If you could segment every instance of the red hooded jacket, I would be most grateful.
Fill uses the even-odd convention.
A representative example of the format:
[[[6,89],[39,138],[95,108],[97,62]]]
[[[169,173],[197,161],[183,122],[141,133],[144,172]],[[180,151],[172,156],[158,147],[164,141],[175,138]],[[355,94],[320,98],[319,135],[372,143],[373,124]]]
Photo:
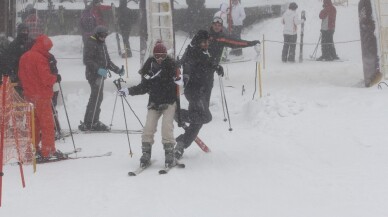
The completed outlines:
[[[24,92],[24,96],[31,98],[42,98],[51,99],[53,95],[53,86],[57,80],[57,76],[51,73],[49,62],[49,51],[53,45],[52,41],[46,35],[42,35],[37,38],[35,43],[32,48],[21,57],[19,63],[19,69],[18,73]]]
[[[323,3],[323,7],[324,7],[321,11],[319,15],[320,19],[322,19],[321,31],[322,30],[335,30],[336,14],[336,9],[333,5],[331,0],[324,0]]]

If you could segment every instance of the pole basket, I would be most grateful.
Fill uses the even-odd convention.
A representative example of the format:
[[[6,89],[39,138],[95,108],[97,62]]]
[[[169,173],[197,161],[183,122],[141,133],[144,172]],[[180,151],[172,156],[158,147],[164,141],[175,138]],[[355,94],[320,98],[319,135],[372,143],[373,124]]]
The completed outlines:
[[[17,162],[21,164],[31,164],[35,157],[35,149],[33,145],[34,133],[34,109],[33,105],[22,98],[19,95],[15,90],[15,84],[4,82],[2,86],[0,86],[0,127],[2,136],[1,138],[3,146],[3,150],[0,150],[3,158],[1,163],[3,164]],[[5,97],[2,96],[5,92]],[[5,76],[4,78],[8,80]]]

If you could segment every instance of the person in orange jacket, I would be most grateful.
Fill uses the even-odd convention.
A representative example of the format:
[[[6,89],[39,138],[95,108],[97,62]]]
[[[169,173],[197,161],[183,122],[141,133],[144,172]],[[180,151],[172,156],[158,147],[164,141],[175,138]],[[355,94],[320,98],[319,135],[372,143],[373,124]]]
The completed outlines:
[[[51,100],[53,96],[53,85],[57,82],[61,82],[61,77],[58,73],[57,75],[51,73],[49,62],[49,51],[52,47],[53,43],[47,35],[41,35],[36,38],[36,41],[32,48],[21,57],[19,63],[19,69],[18,73],[24,93],[25,99],[33,104],[35,108],[35,145],[38,160],[47,160],[54,157],[59,159],[68,157],[55,148],[55,138],[53,114],[51,104]],[[40,140],[43,144],[39,147]]]

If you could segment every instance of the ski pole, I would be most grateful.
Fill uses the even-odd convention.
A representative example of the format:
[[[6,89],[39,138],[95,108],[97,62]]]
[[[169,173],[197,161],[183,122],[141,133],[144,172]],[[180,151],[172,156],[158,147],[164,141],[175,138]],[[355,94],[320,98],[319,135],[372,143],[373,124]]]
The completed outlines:
[[[59,85],[61,95],[62,99],[62,100],[64,107],[65,112],[68,124],[70,133],[71,136],[74,149],[74,152],[77,153],[77,151],[74,140],[73,135],[73,134],[70,123],[68,114],[66,106],[65,101],[63,94],[62,87],[61,88],[61,83],[58,83]]]
[[[126,96],[120,95],[122,104],[124,119],[126,129],[127,139],[129,147],[130,153],[129,153],[132,158],[133,154],[130,143],[128,127],[126,118],[126,114],[124,104],[124,97]],[[118,79],[113,81],[113,82],[119,91],[120,89],[121,91],[121,82],[125,82],[121,77]]]
[[[322,33],[321,33],[319,37],[318,41],[312,55],[310,55],[311,60],[312,59],[315,59],[316,57],[317,52],[320,41],[321,41]]]
[[[144,127],[144,126],[139,118],[135,112],[132,108],[127,99],[125,98],[124,97],[125,102],[126,102],[130,109],[137,119],[142,127],[143,129]]]
[[[229,123],[229,131],[232,131],[233,130],[231,126],[231,124],[229,112],[227,104],[227,100],[226,99],[224,87],[222,77],[220,80],[222,88],[224,98],[225,106],[227,114],[227,116]]]
[[[110,126],[111,128],[113,125],[112,122],[113,124],[113,119],[114,115],[117,102],[118,94],[116,94],[114,105],[114,106],[111,119]]]
[[[219,82],[221,95],[221,99],[223,112],[224,119],[223,119],[225,123],[227,120],[225,110],[224,98],[224,94],[221,86],[221,76],[219,76]]]

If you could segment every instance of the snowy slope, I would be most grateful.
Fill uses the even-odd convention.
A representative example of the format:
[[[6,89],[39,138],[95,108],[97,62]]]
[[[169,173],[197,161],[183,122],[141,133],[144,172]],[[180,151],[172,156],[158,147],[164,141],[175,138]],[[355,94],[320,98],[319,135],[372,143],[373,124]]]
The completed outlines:
[[[156,134],[152,157],[155,161],[152,167],[137,177],[128,177],[127,172],[137,167],[141,153],[140,146],[141,140],[140,135],[130,135],[134,157],[130,159],[126,135],[114,134],[75,135],[76,146],[84,148],[80,156],[113,151],[113,156],[104,158],[75,160],[39,165],[37,174],[33,174],[29,166],[25,167],[27,188],[21,189],[18,167],[5,165],[3,206],[0,210],[0,217],[108,217],[183,217],[218,217],[253,216],[286,217],[363,217],[368,216],[379,217],[388,216],[386,205],[388,201],[388,157],[388,151],[386,131],[388,99],[388,89],[363,88],[360,42],[336,45],[338,56],[349,61],[332,63],[306,61],[302,64],[281,64],[281,44],[266,42],[266,51],[266,66],[263,72],[263,98],[252,100],[254,90],[255,62],[236,63],[225,66],[229,78],[224,81],[233,130],[229,132],[227,123],[223,122],[218,79],[214,85],[211,102],[213,121],[202,128],[200,136],[212,149],[211,154],[205,154],[194,143],[186,152],[183,160],[187,168],[173,170],[170,174],[163,176],[157,174],[164,161],[160,132]],[[82,120],[88,98],[89,88],[84,78],[84,68],[80,59],[59,59],[59,64],[68,109],[73,129]],[[353,0],[348,7],[338,7],[337,29],[334,37],[335,41],[359,40],[357,8],[357,1]],[[305,43],[316,43],[319,36],[320,21],[317,15],[322,6],[320,1],[299,0],[299,9],[307,10]],[[244,30],[243,39],[261,39],[264,33],[267,40],[282,41],[282,27],[279,18],[268,20]],[[80,57],[81,37],[56,36],[54,40],[54,53],[57,57],[70,58]],[[106,81],[101,121],[110,124],[114,101],[112,78]],[[146,113],[147,95],[126,98],[144,123]],[[129,59],[129,73],[128,86],[138,84],[139,53],[134,52],[134,58]],[[114,35],[109,35],[108,43],[112,58],[118,65],[125,64],[117,55]],[[124,129],[121,106],[118,102],[112,128]],[[128,122],[131,129],[141,129],[133,114],[127,108]],[[62,150],[72,150],[71,139],[56,145]],[[134,50],[138,49],[139,38],[130,37]],[[305,57],[312,53],[314,45],[305,45]],[[183,33],[177,36],[177,47],[181,46],[185,38]],[[256,52],[248,47],[243,54],[252,58]],[[66,128],[63,107],[60,108],[62,126]],[[246,90],[245,95],[240,95],[243,84]],[[183,131],[176,128],[176,135]],[[183,99],[182,106],[188,106]]]

